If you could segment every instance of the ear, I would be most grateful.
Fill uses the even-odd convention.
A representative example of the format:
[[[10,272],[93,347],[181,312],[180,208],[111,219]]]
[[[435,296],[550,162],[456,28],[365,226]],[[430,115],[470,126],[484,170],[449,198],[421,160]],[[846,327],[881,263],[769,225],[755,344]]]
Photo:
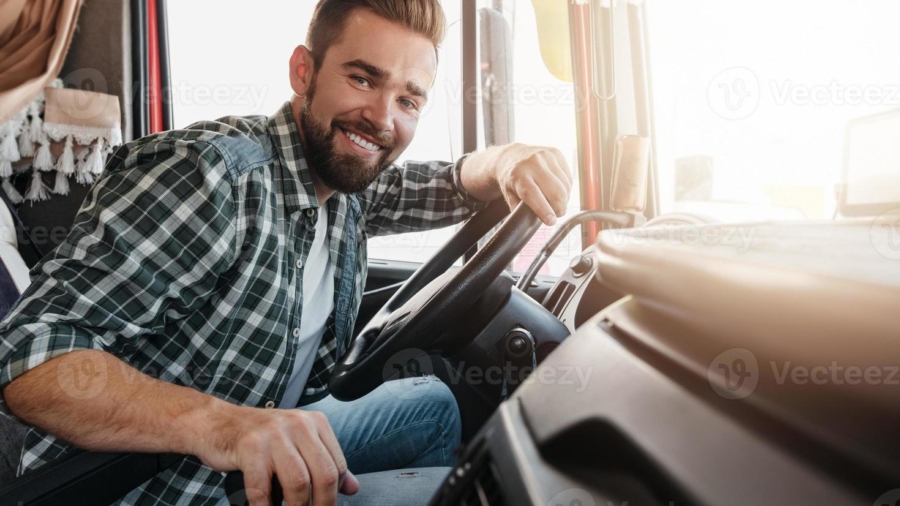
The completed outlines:
[[[290,81],[293,92],[299,96],[304,97],[312,84],[314,77],[314,61],[311,52],[304,45],[300,45],[295,48],[292,54],[290,61]]]

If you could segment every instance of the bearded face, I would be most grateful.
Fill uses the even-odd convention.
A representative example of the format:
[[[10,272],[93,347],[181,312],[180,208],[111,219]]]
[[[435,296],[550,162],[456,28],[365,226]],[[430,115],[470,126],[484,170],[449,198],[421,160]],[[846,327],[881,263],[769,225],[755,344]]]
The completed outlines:
[[[291,58],[291,85],[297,97],[293,104],[311,173],[325,186],[337,192],[354,193],[363,191],[406,150],[412,141],[422,112],[427,104],[429,91],[435,80],[437,65],[436,48],[430,39],[381,17],[366,9],[356,9],[348,15],[341,37],[324,50],[319,61],[314,58],[312,51],[304,46],[297,46]]]
[[[357,193],[366,189],[385,170],[396,160],[394,138],[389,134],[377,131],[376,127],[363,119],[354,120],[335,118],[327,125],[317,120],[311,110],[315,96],[314,86],[306,96],[300,112],[300,123],[305,141],[305,154],[309,165],[324,184],[335,191],[343,193]]]

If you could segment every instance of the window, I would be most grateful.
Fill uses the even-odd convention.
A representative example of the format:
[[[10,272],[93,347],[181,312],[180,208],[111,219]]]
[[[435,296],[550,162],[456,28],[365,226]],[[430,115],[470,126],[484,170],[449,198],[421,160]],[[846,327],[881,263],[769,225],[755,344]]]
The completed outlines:
[[[290,1],[258,3],[251,9],[238,0],[193,0],[189,2],[174,2],[169,5],[169,19],[175,128],[182,128],[194,122],[229,115],[270,115],[292,96],[287,75],[289,57],[294,46],[303,43],[315,3]],[[541,62],[532,3],[510,0],[488,2],[479,0],[480,9],[499,5],[512,35],[512,79],[509,89],[514,119],[514,136],[509,141],[556,146],[566,155],[574,173],[576,139],[572,85],[553,78]],[[460,0],[443,0],[448,22],[447,37],[441,49],[440,62],[431,101],[423,113],[414,142],[399,160],[454,160],[461,156],[461,115],[462,105]],[[442,230],[369,239],[369,258],[423,262],[443,245],[455,231],[453,227]],[[542,272],[559,274],[580,246],[576,233],[561,246]],[[513,265],[514,270],[523,270],[551,232],[544,226]],[[479,110],[480,145],[485,145],[483,110]],[[579,209],[577,187],[570,202],[570,210]]]
[[[696,211],[722,219],[830,218],[835,212],[836,186],[841,180],[845,130],[851,120],[900,107],[900,67],[894,64],[900,39],[895,20],[900,19],[900,4],[892,0],[857,2],[814,0],[779,1],[651,0],[647,2],[656,121],[662,212]]]
[[[479,34],[487,33],[483,23],[490,19],[505,21],[510,30],[511,50],[510,60],[511,68],[506,89],[499,88],[509,102],[511,118],[506,138],[498,139],[503,141],[555,147],[565,155],[575,182],[570,195],[567,217],[580,210],[576,160],[577,148],[574,89],[573,83],[559,80],[550,73],[543,62],[539,45],[537,23],[533,3],[513,0],[478,0],[480,29]],[[567,268],[570,258],[581,252],[580,235],[576,228],[559,247],[541,270],[541,274],[559,275]],[[523,272],[552,234],[554,229],[543,225],[511,265],[512,271]],[[495,74],[484,74],[500,63],[500,59],[481,54],[480,83],[496,81]],[[488,101],[482,100],[479,123],[482,127],[505,128],[493,118],[493,122],[484,122],[484,115],[492,116],[489,105],[484,104],[502,100],[496,96],[490,96]],[[481,99],[485,92],[481,90]]]

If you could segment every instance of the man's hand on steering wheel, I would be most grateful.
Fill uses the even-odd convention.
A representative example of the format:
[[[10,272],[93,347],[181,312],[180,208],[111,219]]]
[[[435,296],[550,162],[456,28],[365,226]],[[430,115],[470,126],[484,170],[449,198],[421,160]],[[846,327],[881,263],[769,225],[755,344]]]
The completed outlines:
[[[461,176],[463,187],[474,196],[483,201],[492,201],[502,196],[512,211],[521,201],[528,205],[545,224],[551,226],[556,223],[556,218],[564,216],[572,184],[572,178],[565,158],[557,148],[533,146],[515,143],[502,146],[497,146],[473,153],[465,160],[461,169]]]

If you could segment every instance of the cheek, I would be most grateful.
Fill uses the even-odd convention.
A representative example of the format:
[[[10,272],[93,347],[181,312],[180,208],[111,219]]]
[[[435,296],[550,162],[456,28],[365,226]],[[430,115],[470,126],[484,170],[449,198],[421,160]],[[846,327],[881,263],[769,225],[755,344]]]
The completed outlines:
[[[395,124],[396,138],[396,151],[401,151],[406,149],[413,141],[418,122],[418,119],[398,119]]]

